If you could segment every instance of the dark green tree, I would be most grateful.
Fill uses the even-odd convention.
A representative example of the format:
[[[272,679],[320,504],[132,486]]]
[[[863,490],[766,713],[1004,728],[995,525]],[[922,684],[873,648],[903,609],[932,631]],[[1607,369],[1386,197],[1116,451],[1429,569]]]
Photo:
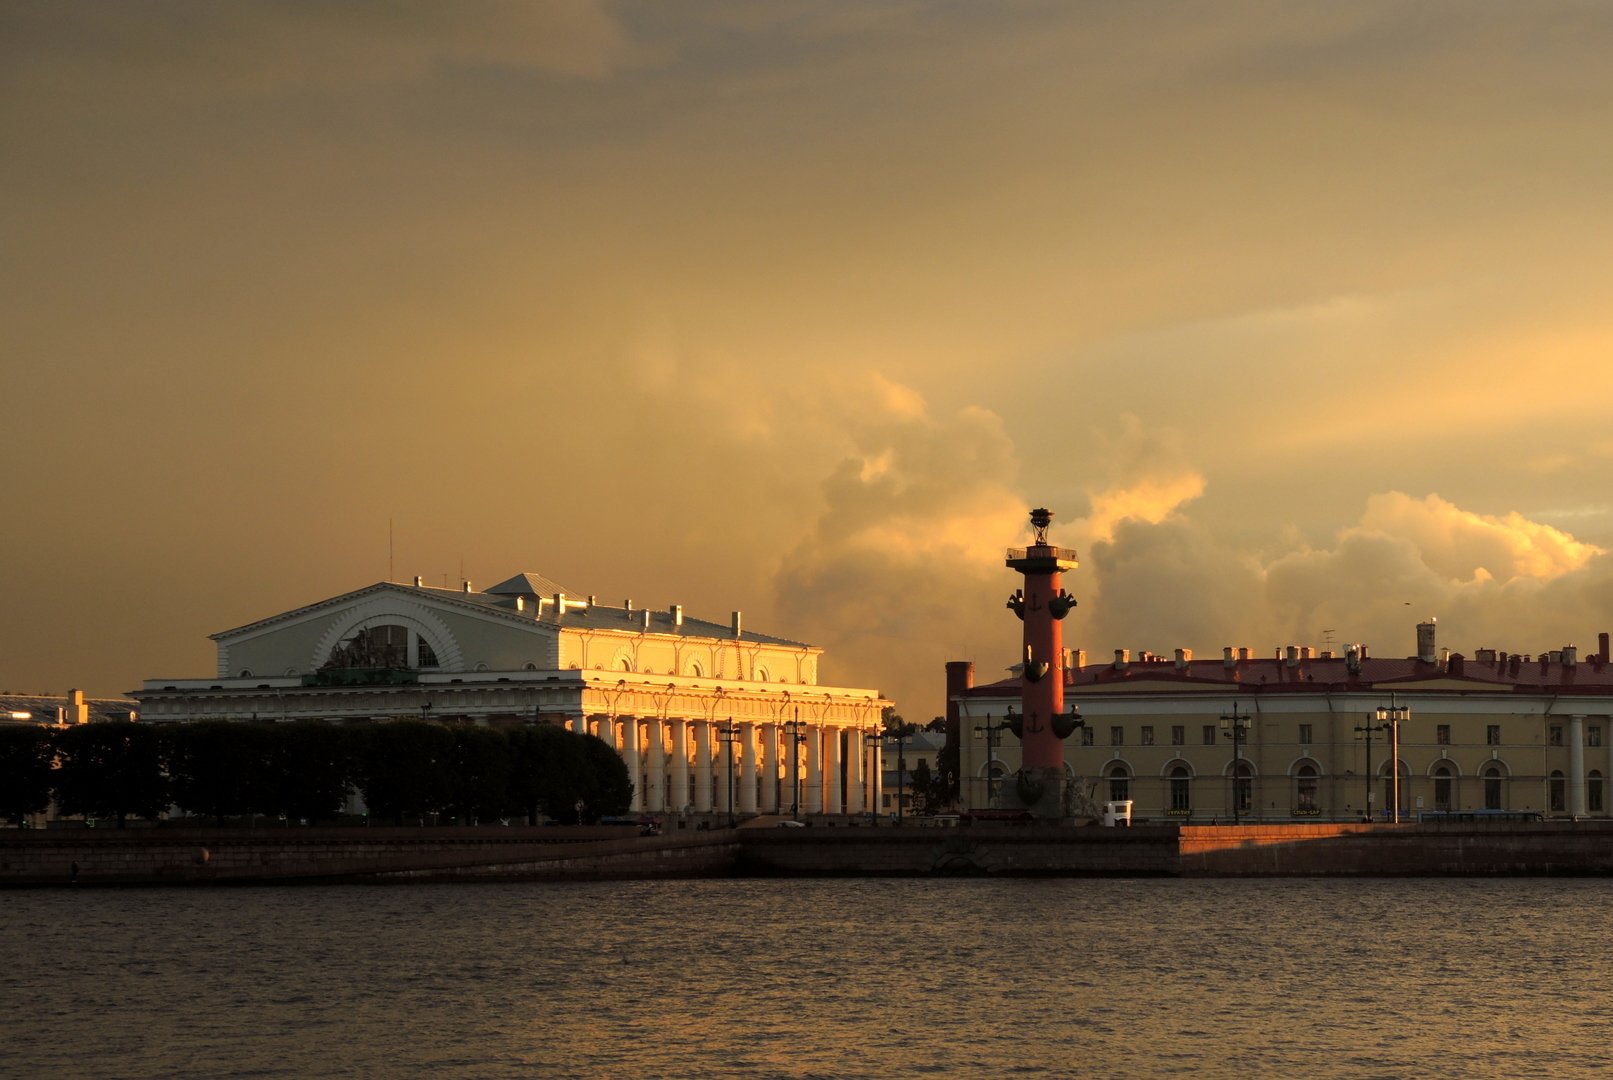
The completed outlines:
[[[886,706],[882,712],[882,723],[883,733],[888,737],[894,737],[898,735],[909,736],[915,733],[918,729],[918,725],[907,721],[899,714],[895,710],[894,706]]]
[[[307,820],[311,823],[336,817],[340,814],[353,786],[355,737],[352,730],[320,721],[299,721],[288,724],[277,724],[271,729],[270,754],[266,799],[259,809],[270,815],[284,814],[289,821]]]
[[[272,738],[266,726],[219,720],[180,724],[163,730],[172,802],[187,812],[211,817],[222,827],[226,817],[261,811],[269,788],[269,762]]]
[[[513,730],[508,735],[511,751],[510,800],[527,818],[528,824],[536,824],[541,813],[570,824],[577,822],[577,803],[583,800],[591,764],[582,737],[561,727],[552,725],[536,725]]]
[[[624,814],[630,809],[634,787],[625,763],[615,749],[594,735],[573,735],[582,742],[584,756],[588,763],[587,782],[582,797],[584,805],[583,816],[587,821],[598,821],[601,817]]]
[[[360,733],[356,775],[357,783],[372,814],[401,825],[406,817],[420,819],[443,811],[451,800],[451,762],[454,740],[450,729],[416,720],[372,725],[355,730]]]
[[[512,811],[511,779],[514,750],[504,733],[490,728],[466,727],[452,730],[453,742],[450,759],[450,797],[446,810],[465,824],[508,816]]]
[[[52,771],[55,754],[50,729],[31,724],[0,727],[0,817],[19,824],[27,815],[41,812],[48,808],[51,794]]]
[[[126,721],[80,724],[59,733],[56,741],[59,763],[53,786],[58,807],[62,814],[116,818],[119,828],[125,827],[128,815],[156,818],[169,803],[168,782],[163,766],[163,741],[159,732],[151,727]]]
[[[948,729],[946,741],[937,755],[933,791],[932,805],[937,813],[956,806],[959,796],[960,753],[956,731]]]
[[[911,771],[908,783],[913,812],[920,815],[932,813],[932,806],[934,775],[927,760],[919,760]]]

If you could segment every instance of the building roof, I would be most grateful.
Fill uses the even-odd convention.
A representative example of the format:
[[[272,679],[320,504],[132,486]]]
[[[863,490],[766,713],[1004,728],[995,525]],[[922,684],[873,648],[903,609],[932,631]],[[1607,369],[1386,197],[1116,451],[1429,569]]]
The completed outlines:
[[[552,597],[557,594],[577,597],[575,592],[541,574],[521,572],[485,590],[489,594],[500,595],[538,597]]]
[[[660,611],[632,606],[630,601],[618,606],[600,606],[594,597],[571,593],[545,576],[528,572],[515,575],[482,592],[420,584],[382,582],[210,635],[213,641],[232,638],[269,625],[294,619],[314,610],[344,605],[365,594],[384,589],[426,595],[438,602],[461,605],[525,622],[563,628],[605,630],[628,633],[672,634],[704,638],[733,638],[733,625],[685,616],[680,605]],[[739,637],[748,642],[809,649],[817,649],[805,643],[746,630]],[[553,603],[558,593],[563,599],[563,608]],[[530,591],[541,585],[543,592]]]
[[[1484,692],[1613,694],[1613,663],[1600,653],[1569,663],[1560,652],[1535,656],[1484,649],[1475,660],[1456,653],[1443,660],[1361,657],[1355,671],[1349,658],[1335,655],[1191,660],[1148,655],[1135,660],[1087,664],[1066,673],[1067,690],[1237,690],[1241,692],[1332,693],[1357,689],[1392,691],[1398,683],[1421,688]],[[994,697],[1019,693],[1021,681],[1018,675],[964,691],[964,696]]]

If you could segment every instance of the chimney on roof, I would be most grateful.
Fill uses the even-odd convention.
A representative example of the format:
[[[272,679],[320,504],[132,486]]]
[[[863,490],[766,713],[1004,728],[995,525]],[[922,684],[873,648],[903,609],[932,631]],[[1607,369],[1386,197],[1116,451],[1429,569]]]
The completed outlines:
[[[1192,653],[1190,649],[1180,648],[1175,649],[1175,666],[1178,671],[1185,671],[1188,667],[1192,658]]]
[[[552,604],[557,618],[564,615],[566,610],[566,595],[562,592],[556,592],[552,598]]]
[[[423,586],[423,578],[419,575],[415,575],[413,581],[414,587],[419,588]]]
[[[1431,617],[1425,621],[1418,623],[1416,627],[1417,647],[1417,658],[1420,662],[1432,664],[1437,661],[1436,638],[1436,619]]]
[[[683,624],[683,610],[682,605],[671,605],[669,611],[673,627],[676,628],[681,628]]]
[[[1598,653],[1603,663],[1607,663],[1610,658],[1610,636],[1608,632],[1603,632],[1598,635],[1599,646]]]
[[[633,603],[630,597],[624,600],[624,610],[627,616],[631,616],[633,612]]]
[[[1300,657],[1300,650],[1298,646],[1292,645],[1286,646],[1286,666],[1293,669],[1299,665]]]
[[[1241,663],[1247,663],[1250,658],[1250,651],[1248,647],[1240,647],[1238,650],[1238,661]]]
[[[1520,674],[1522,659],[1519,654],[1511,654],[1507,659],[1507,671],[1508,677],[1516,679]]]
[[[736,610],[731,613],[731,629],[733,639],[739,639],[742,635],[742,612]]]
[[[1350,644],[1346,646],[1345,654],[1346,672],[1351,675],[1358,675],[1361,670],[1361,663],[1365,650],[1357,644]]]
[[[463,580],[463,592],[467,594],[472,593],[472,582],[468,579]]]
[[[1234,648],[1230,646],[1223,647],[1223,656],[1222,660],[1224,668],[1232,668],[1235,664]]]
[[[651,627],[652,612],[647,608],[642,610],[641,614],[642,618],[642,631],[648,633]]]
[[[974,664],[970,661],[949,661],[945,663],[946,677],[946,724],[947,738],[955,744],[961,728],[961,708],[959,698],[974,686]]]
[[[1129,650],[1123,649],[1114,649],[1114,655],[1113,668],[1118,671],[1122,671],[1126,670],[1129,664]]]
[[[1078,672],[1087,665],[1087,652],[1083,649],[1067,650],[1066,671]]]
[[[1496,661],[1496,655],[1495,650],[1488,648],[1480,648],[1475,651],[1474,659],[1477,663],[1494,665]]]
[[[1451,653],[1447,659],[1447,668],[1448,674],[1455,676],[1460,676],[1464,674],[1465,660],[1462,654],[1458,653]]]
[[[67,724],[84,724],[88,722],[89,712],[83,689],[70,689],[68,696],[64,719]]]
[[[1571,645],[1566,645],[1561,652],[1561,662],[1566,667],[1575,667],[1577,664],[1577,646]]]

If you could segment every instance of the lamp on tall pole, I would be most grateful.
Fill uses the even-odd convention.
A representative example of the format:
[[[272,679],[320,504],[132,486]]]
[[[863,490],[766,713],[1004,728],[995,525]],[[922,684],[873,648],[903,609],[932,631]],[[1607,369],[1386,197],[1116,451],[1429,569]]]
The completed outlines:
[[[904,750],[906,737],[905,726],[901,723],[897,723],[894,736],[897,747],[897,777],[898,785],[897,816],[898,824],[902,823],[904,816],[905,790],[905,763]]]
[[[1353,728],[1356,739],[1365,741],[1365,817],[1368,822],[1374,821],[1373,804],[1375,799],[1374,782],[1375,778],[1372,769],[1372,740],[1374,732],[1388,730],[1388,725],[1383,722],[1383,709],[1379,708],[1375,715],[1378,722],[1368,722]]]
[[[718,728],[719,737],[727,746],[727,795],[729,827],[734,828],[736,823],[734,809],[734,745],[739,739],[739,729],[730,716],[726,724]]]
[[[993,723],[989,713],[985,716],[986,723],[973,727],[977,738],[984,737],[987,746],[986,791],[986,801],[988,809],[993,801],[992,782],[995,778],[995,751],[999,732],[1011,729],[1013,708],[1009,706],[1009,717],[998,723]]]
[[[875,781],[876,774],[881,765],[881,755],[873,753],[868,772],[869,815],[871,824],[877,824],[878,808],[876,799],[879,786]],[[884,735],[876,728],[872,732],[863,735],[863,741],[869,749],[876,750],[882,745]]]
[[[1388,730],[1391,734],[1391,821],[1398,825],[1400,818],[1399,813],[1400,795],[1398,748],[1398,734],[1400,723],[1410,720],[1410,707],[1395,704],[1393,692],[1391,695],[1391,703],[1388,707],[1380,706],[1375,710],[1376,730]],[[1369,785],[1371,781],[1369,756]]]
[[[791,755],[791,812],[792,820],[799,820],[799,746],[805,742],[807,737],[801,730],[804,725],[799,716],[799,706],[794,706],[794,718],[780,725],[789,731]]]
[[[1243,788],[1241,745],[1246,737],[1251,721],[1250,715],[1239,712],[1237,702],[1234,701],[1231,713],[1220,716],[1220,729],[1223,737],[1230,736],[1233,742],[1234,754],[1232,769],[1232,799],[1235,825],[1241,824],[1241,813],[1244,793]]]

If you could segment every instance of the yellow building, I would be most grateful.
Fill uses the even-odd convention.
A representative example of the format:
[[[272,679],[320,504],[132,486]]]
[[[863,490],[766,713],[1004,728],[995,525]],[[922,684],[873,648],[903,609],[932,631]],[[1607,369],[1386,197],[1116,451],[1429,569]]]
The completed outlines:
[[[148,724],[214,719],[267,722],[300,720],[367,721],[407,718],[486,725],[550,723],[597,735],[619,750],[635,783],[634,810],[652,813],[755,813],[864,814],[881,805],[878,731],[885,700],[876,690],[819,685],[820,647],[746,630],[738,611],[725,624],[694,619],[679,604],[655,610],[579,596],[540,575],[520,573],[486,590],[383,582],[215,634],[218,668],[210,679],[149,679],[134,695]]]
[[[1112,661],[1096,665],[1074,652],[1064,691],[1066,703],[1078,707],[1084,725],[1065,742],[1066,806],[1071,816],[1090,816],[1105,800],[1132,799],[1136,821],[1197,823],[1392,820],[1413,820],[1441,815],[1612,817],[1606,780],[1613,772],[1613,676],[1606,633],[1596,654],[1582,660],[1572,646],[1532,656],[1479,648],[1471,658],[1435,650],[1433,621],[1418,626],[1418,654],[1404,659],[1377,659],[1359,645],[1336,654],[1293,645],[1257,659],[1246,649],[1225,649],[1220,659],[1196,660],[1184,649],[1169,657],[1116,651]],[[1019,709],[1018,677],[985,686],[953,685],[949,691],[960,716],[962,801],[968,809],[989,808],[1019,767],[1010,709]]]

